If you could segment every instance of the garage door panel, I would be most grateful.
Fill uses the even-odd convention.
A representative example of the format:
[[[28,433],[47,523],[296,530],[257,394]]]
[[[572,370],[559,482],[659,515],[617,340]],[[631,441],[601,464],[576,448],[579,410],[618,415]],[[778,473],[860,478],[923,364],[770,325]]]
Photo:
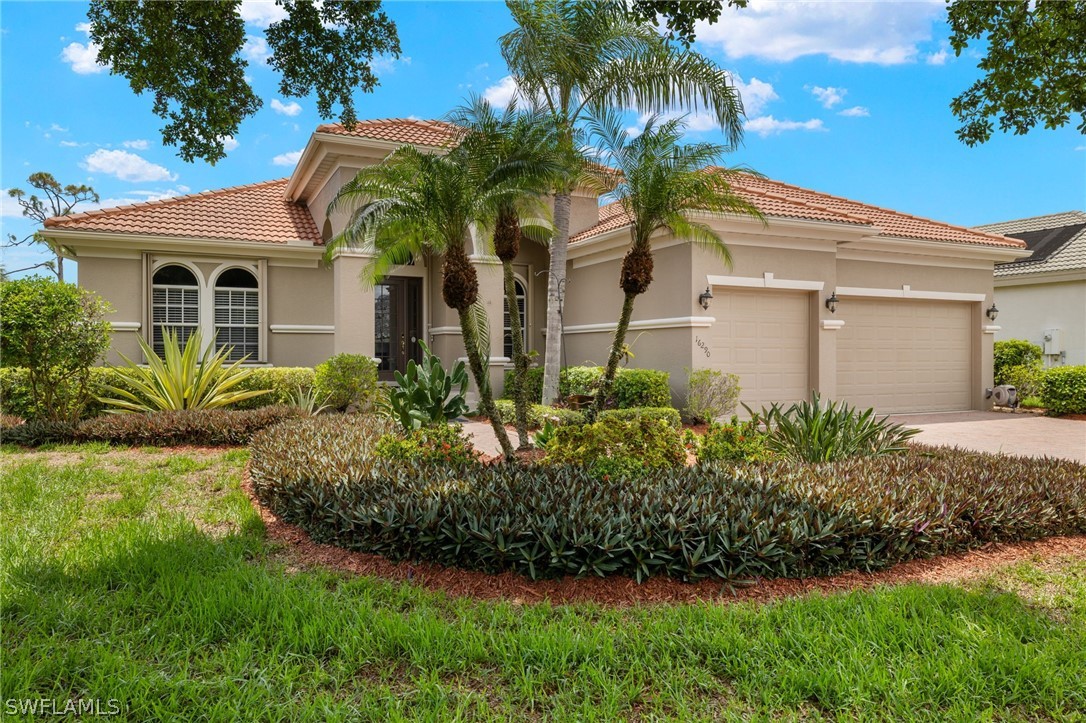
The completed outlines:
[[[708,365],[740,377],[741,401],[755,409],[773,402],[793,402],[809,395],[809,297],[800,293],[784,293],[760,290],[718,290],[714,291],[712,314],[716,320],[709,333],[712,355]]]
[[[970,408],[972,387],[971,311],[967,303],[903,300],[850,300],[842,304],[839,314],[846,324],[838,333],[837,366],[837,397],[862,408],[873,407],[881,413],[931,411],[956,411]]]

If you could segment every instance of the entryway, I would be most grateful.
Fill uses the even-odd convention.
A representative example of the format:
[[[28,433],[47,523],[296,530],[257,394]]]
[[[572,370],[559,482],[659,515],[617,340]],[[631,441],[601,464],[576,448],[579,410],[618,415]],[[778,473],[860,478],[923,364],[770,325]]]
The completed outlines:
[[[394,381],[394,371],[405,372],[409,360],[421,361],[421,349],[418,342],[422,337],[422,279],[413,277],[403,277],[389,276],[374,287],[375,356],[378,360],[378,378],[383,381]]]

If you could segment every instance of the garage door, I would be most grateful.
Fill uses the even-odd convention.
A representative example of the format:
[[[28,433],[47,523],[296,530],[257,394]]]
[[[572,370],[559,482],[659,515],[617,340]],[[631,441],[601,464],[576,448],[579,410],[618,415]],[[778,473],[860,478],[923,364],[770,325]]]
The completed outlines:
[[[715,289],[710,313],[717,319],[709,331],[708,366],[739,375],[741,386],[741,401],[756,410],[772,402],[793,402],[809,396],[809,295],[802,293],[786,293],[758,290],[729,290]],[[694,353],[706,353],[703,346]]]
[[[861,408],[873,407],[881,413],[967,410],[971,407],[972,376],[971,371],[971,309],[968,303],[901,300],[873,300],[847,299],[842,301],[837,316],[846,322],[838,333],[837,364],[837,397]]]

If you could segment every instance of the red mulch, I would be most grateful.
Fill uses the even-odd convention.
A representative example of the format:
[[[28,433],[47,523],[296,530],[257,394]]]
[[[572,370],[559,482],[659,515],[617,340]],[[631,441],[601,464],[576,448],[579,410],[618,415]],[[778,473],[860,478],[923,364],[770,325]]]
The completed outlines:
[[[993,544],[971,552],[910,561],[876,573],[849,572],[829,577],[801,579],[760,579],[744,587],[733,588],[713,580],[688,583],[665,577],[654,577],[641,584],[627,577],[593,577],[535,581],[511,572],[492,574],[446,567],[432,563],[394,562],[378,555],[347,550],[333,545],[315,543],[303,529],[283,521],[256,500],[246,468],[242,486],[264,521],[269,539],[287,545],[294,562],[301,567],[323,567],[394,581],[405,581],[452,596],[526,604],[548,601],[554,604],[589,603],[618,607],[643,604],[746,601],[767,602],[814,592],[831,593],[908,583],[935,584],[958,581],[980,575],[991,569],[1034,557],[1076,556],[1086,558],[1086,536],[1060,537],[1017,544]]]

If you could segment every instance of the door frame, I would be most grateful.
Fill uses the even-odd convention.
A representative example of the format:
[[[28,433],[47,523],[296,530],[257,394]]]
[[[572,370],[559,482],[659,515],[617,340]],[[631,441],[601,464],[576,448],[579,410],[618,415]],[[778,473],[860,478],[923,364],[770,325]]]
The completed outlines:
[[[378,381],[391,382],[395,380],[394,371],[405,372],[408,360],[421,362],[422,354],[418,341],[425,339],[424,278],[417,276],[398,276],[390,275],[381,280],[375,287],[375,298],[374,311],[376,315],[376,287],[387,287],[391,288],[390,303],[393,310],[390,333],[390,357],[396,361],[386,369],[380,368],[383,361],[377,354],[376,339],[377,329],[376,316],[374,322],[374,357],[378,359]],[[414,311],[413,318],[409,318],[410,296],[414,296]]]

